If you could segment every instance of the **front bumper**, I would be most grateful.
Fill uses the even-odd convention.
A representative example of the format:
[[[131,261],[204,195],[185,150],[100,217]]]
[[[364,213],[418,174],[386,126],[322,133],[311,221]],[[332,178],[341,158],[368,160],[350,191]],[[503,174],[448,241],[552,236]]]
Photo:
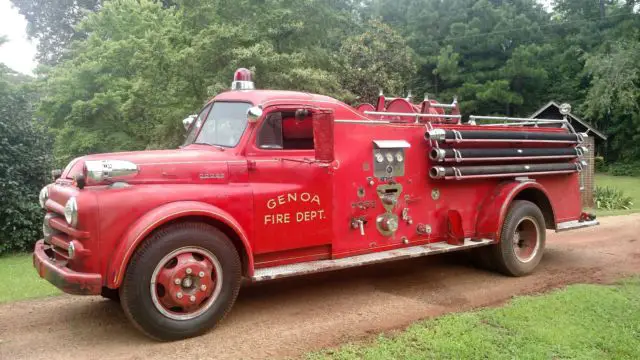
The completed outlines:
[[[36,243],[33,255],[33,262],[34,266],[38,272],[39,276],[45,279],[66,293],[78,295],[100,295],[102,288],[102,278],[100,274],[86,273],[77,272],[67,268],[65,262],[56,261],[50,258],[45,251],[46,246],[44,240],[40,240]]]

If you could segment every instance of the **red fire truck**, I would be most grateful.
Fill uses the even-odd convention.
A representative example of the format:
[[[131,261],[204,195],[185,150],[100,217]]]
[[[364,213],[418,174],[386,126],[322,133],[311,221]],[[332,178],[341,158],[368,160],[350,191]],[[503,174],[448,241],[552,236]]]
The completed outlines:
[[[363,104],[355,108],[330,97],[291,91],[255,90],[249,70],[238,69],[230,90],[211,99],[198,114],[183,120],[189,131],[181,149],[88,155],[72,160],[39,195],[44,211],[44,238],[36,243],[33,260],[39,275],[69,294],[100,295],[119,301],[132,324],[154,339],[170,340],[199,335],[216,325],[232,307],[244,278],[254,282],[454,251],[465,250],[487,266],[512,277],[530,274],[540,262],[545,246],[545,229],[560,231],[596,225],[595,217],[581,212],[580,189],[584,134],[576,133],[568,121],[474,116],[462,124],[457,103],[443,104],[427,99],[416,105],[408,98],[385,98],[382,94],[376,105]]]

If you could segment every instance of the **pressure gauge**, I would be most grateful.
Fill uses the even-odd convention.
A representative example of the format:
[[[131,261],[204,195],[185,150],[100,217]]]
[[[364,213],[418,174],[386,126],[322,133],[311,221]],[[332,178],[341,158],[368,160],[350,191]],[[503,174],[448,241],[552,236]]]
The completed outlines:
[[[403,162],[404,158],[401,152],[397,152],[399,153],[396,153],[396,161],[399,162]]]
[[[376,153],[375,156],[376,160],[378,163],[382,163],[384,160],[384,156],[380,153]]]
[[[386,158],[387,162],[392,162],[394,161],[394,157],[393,154],[389,153],[386,153]]]

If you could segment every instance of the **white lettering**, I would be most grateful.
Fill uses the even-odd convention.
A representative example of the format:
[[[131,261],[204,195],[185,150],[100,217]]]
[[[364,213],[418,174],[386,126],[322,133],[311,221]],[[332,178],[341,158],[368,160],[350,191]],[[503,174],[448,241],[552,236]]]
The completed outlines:
[[[274,199],[269,199],[267,203],[267,207],[270,209],[274,209],[276,206],[277,205]]]
[[[281,205],[288,203],[296,202],[313,203],[319,206],[321,205],[321,203],[319,195],[310,193],[309,192],[297,193],[294,192],[292,193],[281,194],[273,198],[267,200],[267,208],[272,210]]]

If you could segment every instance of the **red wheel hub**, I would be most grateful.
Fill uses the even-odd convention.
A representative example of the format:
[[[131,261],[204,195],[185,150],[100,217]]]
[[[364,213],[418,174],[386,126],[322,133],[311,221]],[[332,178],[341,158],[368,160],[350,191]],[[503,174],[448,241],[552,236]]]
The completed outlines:
[[[514,246],[513,248],[517,259],[522,262],[529,262],[535,257],[539,249],[540,237],[540,231],[535,220],[529,217],[525,217],[519,222],[513,235],[512,234],[512,239]]]
[[[219,288],[219,278],[220,266],[216,258],[208,251],[198,248],[184,248],[173,252],[165,257],[156,267],[151,285],[152,297],[156,306],[161,312],[170,317],[182,318],[187,317],[194,317],[199,315],[210,307],[214,300],[213,295]]]

